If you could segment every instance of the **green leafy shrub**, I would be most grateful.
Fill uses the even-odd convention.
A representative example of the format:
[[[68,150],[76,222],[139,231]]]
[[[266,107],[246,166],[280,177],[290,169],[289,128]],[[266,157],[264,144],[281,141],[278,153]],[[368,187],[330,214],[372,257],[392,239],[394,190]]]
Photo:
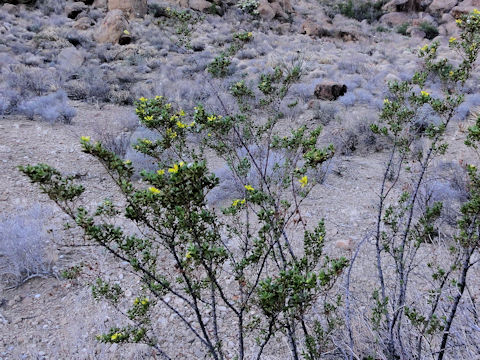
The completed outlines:
[[[386,2],[383,0],[379,0],[375,2],[365,1],[358,1],[348,0],[347,2],[343,2],[337,5],[339,13],[347,17],[355,19],[359,21],[367,20],[370,23],[379,19],[383,14],[382,7]]]
[[[407,30],[409,26],[410,26],[408,22],[402,24],[396,28],[396,32],[402,35],[406,36],[408,35]]]
[[[198,104],[192,112],[184,111],[160,96],[148,99],[142,97],[136,103],[136,112],[142,125],[159,134],[157,140],[139,139],[134,146],[137,151],[155,160],[155,171],[142,171],[142,184],[132,182],[133,166],[131,161],[122,159],[88,137],[81,139],[83,150],[102,163],[127,200],[124,206],[106,200],[92,213],[79,204],[85,188],[47,165],[24,166],[19,169],[26,175],[83,229],[87,239],[105,248],[116,260],[128,262],[142,280],[142,287],[137,288],[138,296],[125,311],[131,323],[114,327],[98,337],[99,341],[110,343],[140,342],[154,346],[162,356],[165,352],[151,317],[154,309],[163,308],[171,310],[213,359],[223,359],[227,353],[235,353],[238,359],[254,356],[259,359],[273,337],[285,338],[294,359],[304,352],[313,359],[320,343],[329,342],[320,322],[312,323],[307,320],[315,302],[320,296],[338,305],[325,307],[325,319],[332,317],[341,301],[331,289],[348,263],[346,258],[325,256],[326,229],[323,220],[309,227],[302,215],[302,204],[317,185],[322,165],[333,156],[333,148],[318,146],[321,127],[293,127],[288,134],[277,129],[281,116],[278,106],[285,98],[291,85],[301,77],[301,67],[287,68],[278,67],[260,77],[258,87],[262,95],[252,107],[243,107],[241,114],[215,113]],[[227,165],[240,196],[229,198],[226,206],[217,210],[209,206],[207,195],[218,186],[219,178],[209,170],[206,152],[212,153]],[[94,296],[118,304],[123,292],[122,288],[99,279],[93,288]],[[254,93],[244,82],[236,82],[230,89],[241,105]],[[118,226],[115,220],[123,216],[141,230],[137,233],[130,233],[128,225]],[[233,344],[223,330],[236,322],[237,335]],[[175,296],[187,306],[179,307],[165,300],[167,296]],[[187,141],[192,134],[200,138],[198,144]],[[249,40],[248,34],[239,36],[241,41]],[[299,223],[303,224],[301,233],[295,226]]]
[[[257,10],[259,3],[257,0],[239,0],[236,6],[245,12],[246,12],[252,15],[258,15],[258,10]]]
[[[422,22],[420,25],[420,29],[424,32],[427,39],[431,40],[438,36],[439,34],[438,28],[434,25],[428,22]]]

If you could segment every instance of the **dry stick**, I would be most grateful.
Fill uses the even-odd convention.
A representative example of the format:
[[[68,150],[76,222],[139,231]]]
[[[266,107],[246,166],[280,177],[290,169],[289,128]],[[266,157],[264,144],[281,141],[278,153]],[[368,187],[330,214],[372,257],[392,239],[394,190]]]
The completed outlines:
[[[458,305],[463,295],[466,285],[466,280],[468,271],[470,267],[470,259],[472,255],[475,250],[475,246],[471,246],[470,248],[464,248],[464,260],[462,264],[462,269],[460,281],[458,285],[460,289],[454,299],[446,324],[443,334],[440,349],[437,360],[443,360],[446,348],[447,343],[449,336],[451,327],[457,311]]]
[[[380,229],[382,218],[384,204],[385,198],[385,187],[388,174],[393,164],[393,160],[396,152],[397,143],[395,137],[394,141],[394,145],[392,149],[388,163],[383,176],[381,189],[377,221],[376,237],[375,238],[377,266],[377,273],[380,284],[380,288],[382,297],[382,303],[384,303],[386,299],[385,283],[382,264],[381,261],[381,253],[382,251],[380,241],[381,232]],[[389,354],[394,354],[394,343],[390,338],[390,341],[387,345],[387,349]],[[388,311],[385,315],[387,323],[387,326],[390,330],[391,326],[391,320]]]
[[[350,258],[350,263],[345,282],[345,314],[346,324],[349,336],[349,342],[350,352],[348,356],[348,360],[352,360],[354,355],[354,346],[353,333],[351,325],[351,321],[350,314],[351,316],[350,304],[350,300],[351,296],[350,291],[350,281],[352,269],[356,259],[363,244],[370,236],[370,234],[366,235],[357,246],[354,255]]]

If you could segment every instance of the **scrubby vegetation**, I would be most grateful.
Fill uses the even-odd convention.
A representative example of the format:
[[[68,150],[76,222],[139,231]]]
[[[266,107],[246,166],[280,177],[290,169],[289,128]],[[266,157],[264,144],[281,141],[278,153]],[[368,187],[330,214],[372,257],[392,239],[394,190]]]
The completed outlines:
[[[160,357],[170,358],[154,319],[160,309],[171,310],[211,358],[263,358],[275,339],[283,339],[293,359],[381,358],[392,359],[464,357],[479,341],[474,299],[465,302],[479,250],[479,176],[476,164],[463,164],[452,179],[439,181],[432,170],[449,148],[447,134],[465,97],[463,85],[472,77],[480,48],[480,12],[476,11],[456,20],[462,34],[449,40],[450,48],[462,54],[460,62],[441,57],[438,41],[424,46],[418,51],[425,64],[407,80],[390,82],[378,121],[368,124],[373,134],[359,138],[368,132],[366,125],[351,133],[341,131],[337,145],[321,145],[322,126],[296,125],[292,120],[288,129],[278,126],[300,102],[290,94],[302,75],[302,64],[280,65],[258,75],[256,83],[235,79],[234,71],[227,71],[233,57],[252,36],[249,32],[235,34],[233,44],[206,67],[212,76],[230,78],[229,95],[220,94],[212,78],[207,80],[216,100],[215,106],[200,104],[187,110],[161,96],[140,99],[134,103],[140,123],[153,136],[137,138],[133,148],[150,160],[151,167],[140,172],[141,182],[134,181],[135,167],[131,160],[122,158],[123,151],[115,150],[88,136],[81,137],[82,150],[100,161],[125,199],[121,203],[106,199],[93,210],[82,203],[85,187],[46,164],[20,166],[20,170],[69,216],[73,224],[84,231],[86,243],[92,242],[108,251],[116,261],[127,262],[140,280],[140,286],[127,288],[100,278],[93,287],[94,296],[121,308],[127,319],[97,337],[103,343],[145,343],[155,348]],[[355,246],[346,241],[338,245],[351,252],[351,259],[327,254],[328,235],[324,219],[311,224],[303,209],[317,187],[322,186],[335,150],[349,156],[361,143],[373,145],[378,142],[381,136],[388,150],[378,195],[374,228]],[[357,260],[370,240],[375,252],[369,260],[377,275],[368,288],[368,300],[355,287],[361,277],[356,273]],[[465,145],[473,149],[478,148],[480,117],[466,131]],[[316,111],[316,119],[327,126],[337,114],[332,108],[320,107]],[[354,62],[339,64],[349,75],[366,71]],[[371,95],[358,90],[350,94],[368,103]],[[127,290],[136,294],[132,301],[120,301]],[[215,175],[211,163],[223,163],[223,170]],[[78,269],[72,268],[65,277],[75,277]],[[222,199],[215,196],[216,189],[223,186]],[[343,96],[345,107],[356,102]],[[236,101],[236,106],[227,106],[228,96]],[[317,210],[327,205],[320,200],[315,203]],[[454,202],[443,205],[441,195]]]

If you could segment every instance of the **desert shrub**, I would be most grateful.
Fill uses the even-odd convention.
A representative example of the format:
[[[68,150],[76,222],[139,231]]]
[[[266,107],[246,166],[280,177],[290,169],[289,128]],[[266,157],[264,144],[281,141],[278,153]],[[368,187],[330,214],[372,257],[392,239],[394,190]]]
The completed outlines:
[[[358,21],[368,20],[369,24],[370,23],[377,20],[383,15],[382,7],[386,2],[383,0],[379,0],[375,2],[365,1],[359,1],[347,0],[349,1],[338,4],[338,11],[344,16],[355,19]]]
[[[65,83],[64,88],[70,98],[76,100],[85,100],[91,102],[108,102],[111,100],[110,95],[111,87],[107,72],[96,66],[84,66],[79,69],[77,73],[73,75],[73,79]]]
[[[37,7],[43,14],[47,16],[51,16],[53,14],[58,14],[56,15],[63,13],[65,6],[65,1],[59,0],[41,0],[36,2]]]
[[[438,36],[439,34],[438,28],[433,24],[428,22],[422,22],[419,27],[424,32],[427,39],[431,40]]]
[[[435,42],[420,49],[419,55],[426,63],[410,80],[389,83],[390,94],[384,101],[379,124],[372,124],[372,130],[387,137],[392,143],[379,195],[377,223],[374,237],[376,252],[377,284],[372,294],[371,325],[375,332],[379,346],[377,353],[383,353],[388,359],[434,357],[439,360],[454,353],[460,358],[463,350],[453,350],[447,344],[458,340],[456,325],[454,321],[459,315],[459,304],[467,286],[467,276],[478,253],[479,209],[479,179],[476,166],[470,165],[466,167],[470,184],[468,197],[461,207],[454,231],[447,232],[447,237],[441,230],[443,206],[439,192],[451,202],[453,192],[450,185],[431,177],[431,167],[447,150],[446,133],[458,107],[463,102],[462,85],[474,71],[480,48],[480,11],[475,11],[468,15],[463,15],[457,21],[461,30],[460,40],[454,39],[450,40],[450,47],[462,54],[462,62],[453,64],[448,59],[440,58],[438,53],[439,43]],[[472,127],[467,137],[467,145],[476,147],[479,139],[477,129]],[[436,80],[442,83],[442,93],[433,95],[426,91]],[[429,245],[433,243],[445,253],[441,259],[429,255],[433,250]],[[425,289],[421,296],[428,300],[423,305],[417,296],[419,286]],[[398,181],[401,175],[407,185],[401,185]],[[422,146],[417,150],[419,139]]]
[[[26,101],[21,102],[18,106],[18,110],[21,114],[25,115],[31,119],[39,118],[52,123],[56,122],[60,122],[68,124],[71,122],[76,113],[75,109],[68,105],[68,99],[66,94],[63,90],[59,90],[54,93],[47,95],[36,97]]]
[[[257,10],[259,3],[257,0],[242,0],[238,1],[236,6],[243,11],[252,15],[258,15],[258,10]]]
[[[328,337],[321,336],[324,324],[332,318],[342,300],[330,291],[348,260],[324,255],[325,229],[323,221],[308,228],[301,212],[301,205],[322,177],[323,166],[333,155],[332,146],[324,148],[318,145],[321,127],[293,126],[288,133],[278,127],[281,116],[279,106],[286,97],[291,84],[299,80],[301,69],[296,66],[289,68],[278,67],[260,77],[256,86],[261,94],[252,107],[243,107],[245,99],[253,93],[244,82],[230,89],[243,111],[239,113],[230,113],[220,100],[219,109],[225,113],[212,112],[200,104],[188,113],[160,96],[151,99],[141,98],[136,102],[136,112],[142,125],[155,136],[137,138],[134,149],[154,163],[152,171],[141,171],[142,185],[132,182],[134,167],[131,159],[123,160],[86,136],[81,139],[83,150],[97,158],[105,167],[126,197],[126,207],[122,209],[109,200],[104,201],[92,215],[84,208],[75,206],[85,189],[46,164],[19,167],[85,231],[86,238],[105,248],[118,260],[129,262],[142,281],[142,287],[135,290],[138,294],[125,312],[133,323],[117,326],[97,337],[99,341],[110,343],[146,343],[155,347],[161,356],[166,357],[162,342],[155,341],[157,323],[150,321],[152,311],[163,308],[172,310],[212,358],[219,359],[233,353],[241,360],[253,354],[259,359],[273,337],[284,337],[294,358],[299,358],[302,351],[314,360],[320,344],[329,343]],[[235,183],[236,193],[230,192],[227,205],[220,208],[213,207],[209,196],[222,181],[209,170],[205,152],[210,152],[230,175],[229,179]],[[119,305],[122,287],[99,279],[93,290],[95,296]],[[323,311],[315,309],[316,317],[322,317],[323,321],[309,322],[305,320],[319,296],[332,301]],[[115,219],[120,213],[140,230],[130,233],[131,226],[117,227]],[[233,342],[225,340],[233,321],[237,324],[237,337]],[[186,306],[178,307],[164,297],[168,294],[177,298]],[[295,226],[303,223],[303,237]],[[199,141],[189,141],[194,135]]]
[[[9,88],[18,92],[23,97],[29,98],[33,95],[40,96],[51,91],[52,89],[59,88],[62,82],[62,80],[58,73],[55,71],[39,68],[32,68],[21,65],[10,65],[3,72],[4,78]]]
[[[24,208],[17,208],[8,215],[0,215],[0,279],[8,286],[18,286],[31,277],[40,276],[51,276],[53,273],[53,261],[48,252],[48,243],[49,241],[45,226],[47,220],[46,215],[52,210],[37,205],[28,209]]]
[[[337,107],[333,104],[323,103],[325,102],[320,102],[314,105],[316,106],[313,109],[313,120],[317,121],[319,123],[324,126],[328,125],[332,120],[335,120],[337,115],[338,111]]]
[[[402,35],[406,36],[408,35],[407,31],[409,27],[410,26],[408,22],[407,22],[400,25],[396,28],[396,32]]]

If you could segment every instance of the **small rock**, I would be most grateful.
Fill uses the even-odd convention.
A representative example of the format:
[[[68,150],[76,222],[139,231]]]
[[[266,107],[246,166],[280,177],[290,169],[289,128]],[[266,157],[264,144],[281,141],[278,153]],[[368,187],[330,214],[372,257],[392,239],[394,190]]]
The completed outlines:
[[[91,18],[85,16],[77,19],[73,25],[73,29],[74,28],[78,30],[86,30],[90,28],[94,23]]]
[[[15,15],[19,13],[19,10],[17,6],[16,5],[7,3],[8,4],[4,4],[1,9],[6,12],[12,15]]]
[[[61,69],[66,70],[74,69],[78,69],[83,63],[85,59],[83,53],[79,50],[72,46],[72,47],[65,48],[58,54],[57,61]]]

